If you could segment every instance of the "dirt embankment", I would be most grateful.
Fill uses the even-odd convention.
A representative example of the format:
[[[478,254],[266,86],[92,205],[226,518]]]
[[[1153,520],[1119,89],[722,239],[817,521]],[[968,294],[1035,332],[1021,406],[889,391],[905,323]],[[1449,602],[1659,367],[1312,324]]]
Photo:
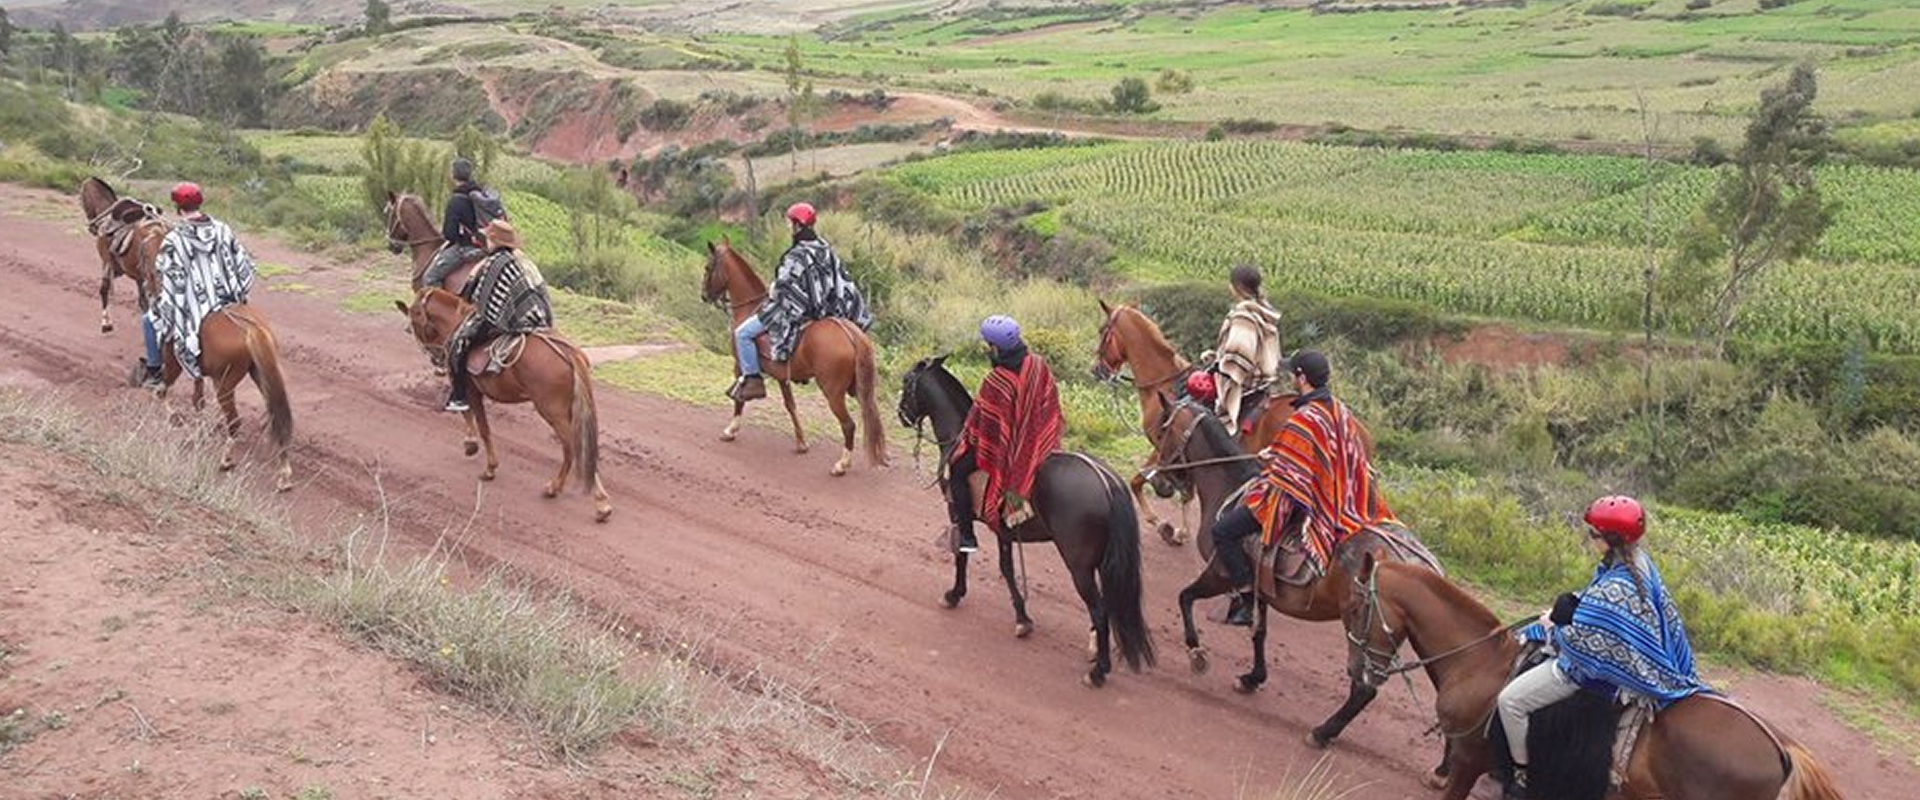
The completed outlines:
[[[1080,686],[1087,621],[1056,555],[1044,546],[1026,548],[1037,632],[1017,640],[991,555],[977,561],[970,597],[958,611],[935,606],[952,573],[928,543],[944,524],[939,501],[903,454],[895,468],[828,478],[829,447],[796,457],[782,432],[752,426],[732,445],[715,441],[726,413],[602,387],[598,393],[603,474],[618,510],[610,523],[595,525],[586,499],[571,493],[551,502],[538,495],[558,456],[545,427],[523,406],[492,413],[503,462],[497,481],[476,483],[477,464],[459,457],[459,423],[432,410],[442,392],[392,311],[371,315],[342,312],[340,298],[359,290],[362,264],[343,266],[249,235],[256,256],[293,270],[256,288],[256,305],[271,317],[282,345],[298,423],[293,514],[313,521],[390,499],[395,534],[428,543],[451,527],[464,530],[465,557],[538,575],[642,629],[698,631],[708,639],[700,663],[718,672],[770,676],[851,719],[866,720],[880,740],[919,760],[944,741],[935,773],[955,786],[1017,798],[1134,798],[1263,796],[1286,770],[1318,759],[1300,740],[1345,695],[1345,644],[1337,626],[1275,621],[1271,689],[1250,698],[1227,687],[1247,662],[1244,634],[1202,622],[1216,669],[1206,676],[1188,674],[1178,643],[1176,593],[1200,568],[1191,550],[1149,545],[1143,554],[1147,619],[1163,663],[1145,674],[1120,673],[1101,691]],[[130,325],[108,338],[98,334],[88,242],[79,236],[78,212],[57,222],[18,213],[12,203],[0,215],[0,268],[13,278],[0,300],[0,381],[102,398],[118,392],[138,337]],[[1716,682],[1821,754],[1855,798],[1904,798],[1920,768],[1883,752],[1821,707],[1821,689],[1801,681],[1720,674]],[[1427,799],[1416,778],[1438,756],[1429,689],[1419,680],[1415,691],[1386,691],[1333,750],[1333,768],[1374,800]],[[258,398],[246,389],[241,404],[250,421],[260,418]],[[275,291],[280,281],[299,281],[302,291]],[[29,204],[45,195],[12,189]]]

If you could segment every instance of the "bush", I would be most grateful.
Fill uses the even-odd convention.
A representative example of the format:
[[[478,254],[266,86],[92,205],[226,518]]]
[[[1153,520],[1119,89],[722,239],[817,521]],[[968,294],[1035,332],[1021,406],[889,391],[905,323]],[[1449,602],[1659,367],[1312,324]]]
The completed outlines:
[[[1709,136],[1696,136],[1693,141],[1693,146],[1687,161],[1695,166],[1708,167],[1716,167],[1729,161],[1730,157],[1717,140]]]
[[[1195,86],[1192,76],[1183,70],[1165,69],[1160,72],[1155,81],[1154,88],[1162,94],[1185,94],[1191,92]]]
[[[662,98],[657,100],[639,113],[638,120],[641,125],[652,131],[664,131],[682,129],[691,118],[694,109],[689,104],[669,99]]]
[[[1652,4],[1651,0],[1611,0],[1607,2],[1601,2],[1587,7],[1584,13],[1595,16],[1633,17],[1647,10]],[[1762,0],[1763,7],[1770,0]]]
[[[1698,11],[1710,8],[1713,4],[1713,0],[1688,0],[1685,6],[1686,10],[1693,11]]]
[[[1159,110],[1160,106],[1151,100],[1151,89],[1145,80],[1137,77],[1128,77],[1121,80],[1111,90],[1111,99],[1109,108],[1115,112],[1129,114],[1148,114]]]

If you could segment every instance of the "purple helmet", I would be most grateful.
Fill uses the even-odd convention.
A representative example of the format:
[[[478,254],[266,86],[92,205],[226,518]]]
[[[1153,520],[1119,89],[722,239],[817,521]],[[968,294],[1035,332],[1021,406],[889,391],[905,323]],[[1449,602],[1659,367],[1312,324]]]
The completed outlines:
[[[989,345],[1000,350],[1008,350],[1019,346],[1022,341],[1020,328],[1017,322],[1010,317],[1003,315],[995,315],[983,320],[980,329],[981,338]]]

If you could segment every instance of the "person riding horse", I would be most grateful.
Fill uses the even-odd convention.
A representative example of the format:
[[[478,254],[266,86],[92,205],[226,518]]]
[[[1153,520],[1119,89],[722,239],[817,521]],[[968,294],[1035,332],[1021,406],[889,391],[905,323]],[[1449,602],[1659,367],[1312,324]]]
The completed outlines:
[[[1231,625],[1251,626],[1253,567],[1243,540],[1264,531],[1264,541],[1280,534],[1292,514],[1306,514],[1300,527],[1304,552],[1315,569],[1323,573],[1339,545],[1363,529],[1396,522],[1373,485],[1367,432],[1349,408],[1329,393],[1330,365],[1323,353],[1301,350],[1288,364],[1299,397],[1293,402],[1294,411],[1273,442],[1259,453],[1263,471],[1238,505],[1221,515],[1212,528],[1217,550],[1237,594],[1227,620]]]
[[[1036,474],[1047,457],[1059,449],[1064,427],[1055,380],[1044,359],[1028,350],[1015,319],[997,314],[981,322],[980,334],[989,349],[992,366],[981,385],[949,461],[948,476],[949,513],[957,552],[971,553],[979,549],[974,529],[975,516],[970,479],[977,470],[987,477],[982,512],[991,528],[1012,527],[1031,514],[1029,503]]]
[[[535,264],[518,251],[519,243],[516,232],[504,219],[495,219],[482,229],[482,236],[491,248],[466,285],[466,296],[475,306],[449,338],[446,348],[446,367],[451,383],[450,394],[445,409],[451,412],[469,411],[468,397],[469,385],[466,356],[471,345],[501,334],[522,333],[551,327],[554,323],[552,307],[543,276]]]
[[[422,274],[421,286],[439,287],[454,270],[486,251],[483,229],[495,219],[505,218],[505,212],[496,193],[475,181],[473,163],[467,159],[455,157],[450,164],[450,177],[453,187],[445,208],[442,231],[444,243]]]
[[[1278,328],[1279,314],[1267,304],[1261,289],[1262,277],[1255,267],[1241,264],[1230,271],[1231,288],[1236,302],[1221,325],[1216,346],[1209,371],[1216,376],[1216,397],[1211,406],[1236,436],[1241,436],[1267,399],[1269,386],[1278,379],[1282,358]]]
[[[769,338],[771,359],[785,363],[797,347],[803,327],[813,321],[830,318],[845,318],[864,331],[870,327],[873,319],[862,295],[832,247],[814,231],[818,215],[812,205],[802,202],[790,206],[785,213],[792,231],[792,244],[782,257],[774,281],[757,313],[741,322],[733,332],[741,376],[727,392],[729,398],[741,403],[767,396],[756,339],[765,333]],[[735,302],[752,302],[750,297]]]
[[[152,389],[161,387],[159,341],[170,340],[181,369],[191,377],[200,378],[201,322],[208,314],[231,305],[246,303],[256,270],[253,261],[230,227],[199,210],[205,197],[195,183],[183,182],[174,187],[169,196],[182,218],[164,238],[154,264],[159,287],[152,311],[141,319],[146,349],[146,385]]]
[[[1528,799],[1528,732],[1530,715],[1575,695],[1582,689],[1649,705],[1656,711],[1708,689],[1696,673],[1690,645],[1676,608],[1653,562],[1638,545],[1646,530],[1646,512],[1633,497],[1611,496],[1594,501],[1584,514],[1588,542],[1602,557],[1590,585],[1578,593],[1562,594],[1536,624],[1520,632],[1523,640],[1552,642],[1559,655],[1518,676],[1500,692],[1497,705],[1515,766],[1504,797],[1513,800]]]

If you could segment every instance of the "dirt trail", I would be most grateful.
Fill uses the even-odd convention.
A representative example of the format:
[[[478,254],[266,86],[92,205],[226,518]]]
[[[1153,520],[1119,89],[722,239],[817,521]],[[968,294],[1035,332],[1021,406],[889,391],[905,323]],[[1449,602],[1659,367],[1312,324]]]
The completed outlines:
[[[923,477],[905,466],[830,479],[831,446],[795,457],[780,433],[751,426],[737,444],[718,443],[723,413],[605,388],[599,392],[604,474],[617,510],[610,524],[595,525],[586,499],[573,490],[554,502],[538,496],[557,456],[547,429],[525,407],[499,409],[494,418],[503,462],[499,480],[480,485],[476,461],[461,459],[456,419],[430,410],[441,396],[397,315],[342,312],[328,291],[351,291],[363,266],[343,266],[247,235],[257,257],[299,272],[265,280],[254,301],[272,320],[283,345],[297,423],[295,512],[315,522],[365,513],[386,497],[398,530],[421,541],[463,526],[470,557],[513,564],[641,624],[686,632],[716,668],[764,667],[779,679],[814,687],[812,697],[873,725],[878,737],[921,759],[946,735],[935,776],[1008,798],[1262,797],[1289,766],[1302,769],[1319,756],[1300,740],[1344,695],[1344,643],[1337,627],[1276,622],[1272,687],[1249,699],[1229,690],[1230,675],[1245,668],[1245,637],[1209,622],[1203,631],[1216,660],[1213,674],[1190,676],[1177,637],[1176,592],[1196,570],[1194,552],[1149,542],[1145,557],[1147,611],[1163,664],[1144,674],[1118,673],[1105,690],[1081,687],[1084,618],[1056,555],[1042,546],[1028,552],[1038,630],[1029,640],[1013,640],[1010,610],[990,556],[977,565],[971,595],[959,611],[935,607],[951,570],[930,548],[943,516]],[[139,337],[131,323],[107,337],[97,331],[90,251],[68,199],[11,188],[16,198],[0,216],[0,268],[11,280],[0,302],[0,385],[63,387],[83,397],[117,395]],[[1396,683],[1333,751],[1335,771],[1372,784],[1360,795],[1373,800],[1429,797],[1415,779],[1435,758],[1439,743],[1422,735],[1432,720],[1430,688],[1420,681],[1417,702]],[[1920,770],[1876,755],[1872,741],[1833,722],[1802,683],[1766,680],[1744,687],[1740,697],[1816,747],[1859,799],[1903,797]],[[260,419],[259,397],[246,388],[241,401],[250,421]],[[320,291],[275,292],[272,285],[296,280]],[[399,263],[382,254],[364,262],[399,269]],[[116,312],[130,322],[131,305],[122,292]]]

